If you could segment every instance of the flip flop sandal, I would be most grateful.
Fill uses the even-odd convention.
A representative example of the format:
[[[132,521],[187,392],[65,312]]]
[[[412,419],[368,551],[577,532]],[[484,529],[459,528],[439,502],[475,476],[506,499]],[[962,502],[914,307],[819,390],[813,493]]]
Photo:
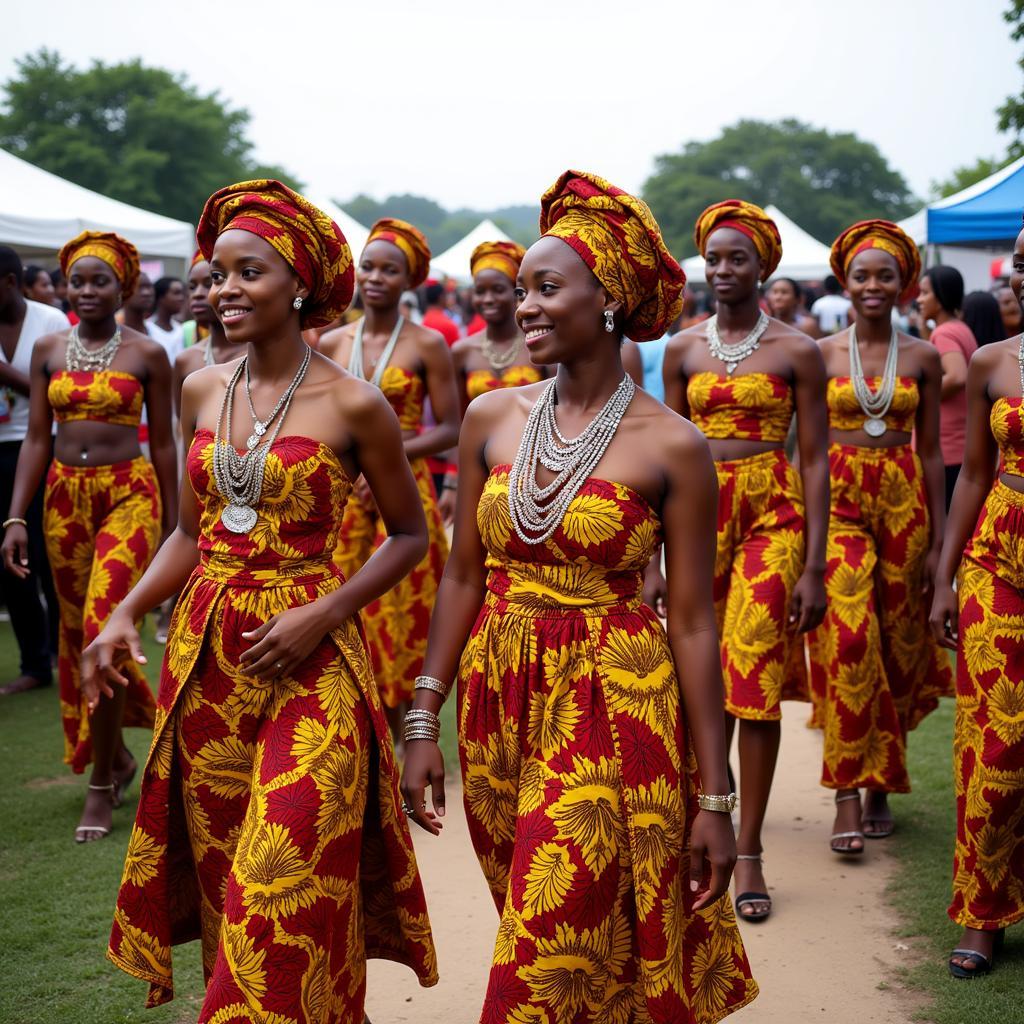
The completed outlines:
[[[950,973],[953,977],[962,980],[969,980],[988,974],[992,971],[993,965],[989,958],[977,951],[964,949],[953,949],[948,964]],[[953,962],[954,955],[977,965],[971,969],[967,969],[960,965]]]

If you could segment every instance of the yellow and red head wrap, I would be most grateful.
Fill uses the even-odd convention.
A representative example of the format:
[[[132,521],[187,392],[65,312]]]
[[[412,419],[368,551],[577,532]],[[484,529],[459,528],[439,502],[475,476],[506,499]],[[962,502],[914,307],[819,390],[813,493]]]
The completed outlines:
[[[197,249],[193,255],[190,266],[190,268],[194,267],[201,262],[207,262],[207,258],[203,253],[201,249]]]
[[[764,282],[777,268],[782,256],[781,236],[776,224],[759,206],[738,199],[731,199],[711,205],[702,212],[696,222],[694,233],[695,244],[701,255],[705,255],[707,242],[711,234],[719,228],[732,228],[747,236],[752,242],[763,264],[760,280]]]
[[[498,271],[515,281],[523,258],[526,252],[525,248],[517,243],[509,241],[482,242],[475,248],[470,259],[471,276],[475,277],[478,272],[490,269]]]
[[[340,228],[328,216],[302,196],[277,180],[259,179],[230,185],[213,194],[206,202],[197,230],[197,240],[204,258],[211,260],[217,236],[229,229],[245,230],[266,240],[281,256],[311,293],[303,306],[301,320],[304,328],[324,326],[336,320],[350,304],[354,289],[354,271],[351,250]]]
[[[682,306],[685,274],[665,245],[659,228],[647,204],[593,174],[569,169],[541,197],[540,234],[561,238],[580,256],[612,298],[623,305],[625,335],[636,342],[660,338],[678,315]]]
[[[134,245],[115,233],[90,231],[86,230],[65,244],[59,252],[60,267],[66,279],[69,275],[69,269],[78,259],[88,256],[97,257],[111,268],[121,285],[122,301],[127,300],[135,291],[140,271],[138,252]]]
[[[431,258],[431,251],[426,238],[420,230],[408,222],[395,218],[382,218],[372,226],[366,244],[379,240],[387,241],[399,248],[406,258],[408,266],[411,290],[418,287],[427,279]]]
[[[858,222],[842,232],[832,245],[830,260],[833,273],[845,288],[850,264],[856,255],[868,249],[879,249],[891,255],[899,266],[902,286],[899,300],[903,302],[915,292],[921,273],[921,260],[916,243],[897,225],[889,220],[875,219]]]

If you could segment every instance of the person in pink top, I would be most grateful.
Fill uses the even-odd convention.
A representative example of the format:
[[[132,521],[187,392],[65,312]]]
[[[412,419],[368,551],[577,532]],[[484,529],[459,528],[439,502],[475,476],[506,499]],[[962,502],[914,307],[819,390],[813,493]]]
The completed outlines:
[[[978,345],[971,329],[959,318],[964,296],[964,281],[959,271],[950,266],[938,265],[927,270],[921,279],[918,301],[923,320],[936,323],[930,339],[940,354],[942,370],[940,420],[940,444],[945,470],[945,500],[947,513],[963,458],[967,412],[965,391],[968,364]]]

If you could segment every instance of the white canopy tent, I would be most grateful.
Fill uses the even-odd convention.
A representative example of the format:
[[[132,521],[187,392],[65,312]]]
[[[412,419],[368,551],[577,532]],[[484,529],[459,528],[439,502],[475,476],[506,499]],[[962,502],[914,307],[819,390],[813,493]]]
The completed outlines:
[[[468,282],[470,278],[470,258],[475,248],[480,244],[487,241],[512,241],[491,219],[484,219],[464,237],[440,255],[433,257],[430,270],[432,277],[450,277],[461,282]]]
[[[195,248],[195,232],[190,224],[140,209],[74,184],[0,149],[0,241],[25,253],[52,255],[66,242],[84,230],[115,231],[133,243],[143,257],[170,258],[188,262]]]
[[[358,261],[369,235],[369,229],[358,222],[328,197],[313,192],[306,197],[337,223],[345,237],[352,251],[354,260]]]
[[[780,233],[783,251],[781,261],[773,276],[793,278],[798,281],[819,281],[831,273],[829,262],[830,250],[789,218],[774,205],[769,205],[764,211],[775,221]],[[698,254],[683,261],[683,268],[692,283],[702,283],[705,279],[703,257]]]

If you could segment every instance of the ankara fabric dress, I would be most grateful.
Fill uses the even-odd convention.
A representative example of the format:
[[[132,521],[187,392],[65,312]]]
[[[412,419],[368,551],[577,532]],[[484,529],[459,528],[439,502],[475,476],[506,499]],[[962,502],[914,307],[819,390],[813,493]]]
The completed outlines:
[[[88,708],[80,686],[80,663],[83,650],[97,637],[115,608],[128,594],[150,563],[160,539],[161,501],[153,466],[142,457],[120,463],[95,466],[66,465],[55,460],[48,470],[44,500],[44,529],[47,552],[60,607],[58,674],[65,761],[78,774],[93,760]],[[55,371],[48,385],[47,397],[58,423],[84,420],[137,427],[143,406],[143,385],[135,376],[117,371],[78,372]],[[122,725],[148,728],[153,724],[155,703],[144,674],[128,655],[120,655],[115,662],[128,681]]]
[[[673,1024],[717,1021],[757,994],[727,895],[706,911],[692,911],[686,850],[699,787],[665,630],[641,601],[642,573],[660,536],[660,524],[642,496],[621,485],[592,478],[585,483],[553,537],[537,547],[521,543],[508,513],[508,466],[490,473],[478,509],[478,524],[487,555],[487,594],[462,659],[459,674],[459,737],[465,802],[472,841],[501,916],[482,1018],[485,1023],[534,1022],[549,1024]]]
[[[155,729],[118,899],[108,955],[123,970],[150,983],[150,1006],[172,998],[172,945],[201,937],[207,990],[199,1020],[212,1024],[256,1020],[270,1024],[362,1024],[366,956],[393,959],[411,966],[425,985],[437,981],[432,939],[407,824],[401,813],[393,751],[359,626],[353,618],[334,629],[290,677],[268,682],[242,674],[239,658],[248,645],[240,635],[283,612],[336,590],[342,580],[332,562],[337,518],[352,488],[331,449],[301,436],[279,436],[267,461],[258,523],[249,535],[232,534],[219,522],[224,503],[212,480],[212,433],[199,430],[185,465],[201,506],[200,562],[175,607],[163,666]]]
[[[384,703],[392,708],[412,699],[415,677],[421,673],[431,614],[448,553],[448,544],[427,460],[418,458],[411,465],[427,520],[429,540],[428,552],[422,561],[390,591],[366,607],[363,619],[374,675]],[[346,579],[350,578],[388,537],[375,507],[354,497],[346,507],[334,559]],[[397,414],[403,430],[418,430],[423,422],[424,384],[420,376],[395,366],[389,366],[383,373],[380,384],[382,391]]]
[[[822,785],[835,789],[868,788],[884,792],[909,792],[906,758],[907,733],[938,705],[938,697],[953,693],[949,659],[934,641],[927,621],[928,609],[922,588],[924,564],[930,544],[930,522],[921,460],[908,444],[876,448],[831,443],[829,450],[831,500],[826,572],[827,612],[823,623],[809,639],[812,685],[824,734]],[[831,378],[828,383],[830,425],[839,429],[859,429],[864,418],[848,378]],[[899,376],[886,422],[889,430],[911,431],[918,402],[917,381]]]
[[[957,833],[954,853],[953,896],[948,915],[963,927],[995,930],[1024,920],[1024,643],[1024,495],[997,480],[987,498],[961,564],[958,580],[959,642],[957,661],[957,714],[954,735],[954,765],[957,805]],[[989,421],[1004,458],[1003,469],[1024,476],[1024,419],[1021,398],[994,401]]]

